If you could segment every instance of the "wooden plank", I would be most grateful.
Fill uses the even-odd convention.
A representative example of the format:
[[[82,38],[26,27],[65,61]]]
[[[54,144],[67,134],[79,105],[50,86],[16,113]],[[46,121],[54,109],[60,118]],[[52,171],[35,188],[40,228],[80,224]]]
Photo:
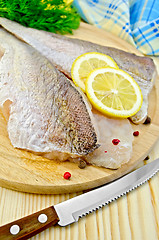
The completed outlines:
[[[117,178],[130,171],[141,161],[144,159],[151,150],[158,138],[159,134],[159,125],[158,121],[159,113],[159,80],[158,78],[150,95],[149,102],[150,102],[149,113],[152,119],[152,123],[149,125],[141,125],[139,126],[133,125],[134,130],[140,130],[140,135],[134,139],[133,146],[133,154],[129,163],[125,164],[117,170],[113,170],[90,166],[89,166],[84,169],[79,169],[76,163],[52,161],[25,151],[13,148],[8,137],[7,130],[7,124],[1,112],[0,115],[0,169],[0,186],[24,192],[49,194],[54,193],[64,193],[80,191],[98,186]],[[141,55],[135,48],[117,37],[105,31],[84,23],[80,23],[82,24],[72,37],[74,37],[118,48]],[[72,176],[70,182],[62,178],[65,171],[71,172]]]

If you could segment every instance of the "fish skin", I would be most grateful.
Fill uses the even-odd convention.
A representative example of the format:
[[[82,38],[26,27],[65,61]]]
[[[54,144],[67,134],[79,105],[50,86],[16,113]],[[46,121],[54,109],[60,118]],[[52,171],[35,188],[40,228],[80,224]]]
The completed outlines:
[[[55,157],[61,160],[65,160],[71,157],[77,157],[86,155],[100,146],[97,143],[97,136],[92,121],[92,116],[90,116],[90,110],[85,100],[71,81],[67,79],[65,75],[58,71],[48,59],[43,56],[36,50],[27,44],[19,40],[4,29],[0,29],[0,48],[2,52],[0,62],[0,107],[3,108],[3,104],[8,100],[11,100],[10,109],[10,114],[8,122],[8,132],[12,145],[17,148],[24,149],[38,153],[46,153],[55,152]]]
[[[156,75],[156,69],[153,60],[147,57],[141,57],[134,54],[128,53],[124,51],[110,47],[101,46],[90,42],[76,39],[71,39],[67,37],[52,33],[30,28],[25,27],[17,23],[4,18],[0,18],[0,25],[15,35],[35,48],[52,62],[58,70],[62,72],[71,79],[71,67],[74,60],[80,55],[87,52],[100,52],[108,55],[112,57],[117,63],[119,67],[131,75],[139,85],[141,89],[143,96],[143,104],[139,112],[130,118],[131,121],[136,124],[143,123],[147,117],[148,111],[148,96],[154,84],[154,80]]]
[[[101,167],[109,168],[114,169],[121,167],[121,165],[130,160],[131,155],[132,151],[132,135],[133,137],[131,126],[127,119],[122,120],[114,119],[109,119],[105,116],[98,112],[92,109],[94,118],[93,124],[96,125],[96,131],[98,142],[101,146],[88,154],[81,157],[91,164]],[[45,151],[41,152],[42,150],[36,147],[36,149],[27,146],[27,148],[31,149],[34,153],[38,153],[38,154],[50,159],[67,160],[78,162],[80,158],[75,158],[74,154],[71,158],[69,153],[64,153],[57,151],[55,151],[52,153],[45,149]],[[2,42],[4,45],[4,38],[5,36],[6,42],[10,40],[8,38],[14,39],[14,45],[16,48],[15,40],[16,38],[2,30],[1,31],[0,37],[1,41],[0,47],[2,47]],[[113,137],[117,139],[117,137],[121,139],[119,146],[114,146],[111,141]],[[15,137],[14,142],[18,144],[17,137],[13,126],[12,136]],[[20,141],[19,145],[14,145],[16,147],[27,149],[25,145],[22,148]],[[27,55],[21,49],[20,51],[20,55]],[[9,93],[4,100],[8,99],[12,94]],[[1,98],[5,91],[7,93],[10,89],[6,89],[1,95]],[[13,41],[7,42],[11,46],[13,45]],[[28,108],[26,114],[32,114]],[[24,118],[20,112],[18,118]],[[8,65],[12,68],[13,64],[10,62]],[[41,146],[41,142],[39,142],[35,145]],[[23,133],[26,139],[28,140],[28,136]],[[0,72],[4,72],[1,67]],[[108,153],[105,153],[105,149],[107,149]],[[25,49],[33,49],[28,45],[29,48]],[[12,57],[7,58],[11,61]],[[22,62],[19,57],[18,61]],[[127,144],[124,143],[126,138]],[[22,45],[27,46],[23,42]],[[15,100],[10,98],[13,102]],[[32,135],[32,128],[30,131]],[[60,76],[64,76],[61,73]],[[18,71],[16,69],[16,74]],[[17,109],[12,109],[15,111]],[[9,50],[12,51],[12,48]],[[22,144],[26,144],[25,142]],[[4,46],[3,50],[4,52]],[[38,92],[37,95],[38,97]],[[47,144],[48,146],[48,141]]]

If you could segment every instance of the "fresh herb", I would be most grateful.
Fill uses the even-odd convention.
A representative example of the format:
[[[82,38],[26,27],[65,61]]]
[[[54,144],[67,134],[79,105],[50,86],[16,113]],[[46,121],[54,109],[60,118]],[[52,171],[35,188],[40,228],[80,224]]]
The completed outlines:
[[[1,17],[7,18],[13,21],[15,21],[25,26],[42,30],[58,33],[64,34],[68,33],[72,33],[72,29],[76,29],[79,27],[80,21],[80,17],[74,8],[69,4],[69,5],[63,0],[0,0],[0,17]]]

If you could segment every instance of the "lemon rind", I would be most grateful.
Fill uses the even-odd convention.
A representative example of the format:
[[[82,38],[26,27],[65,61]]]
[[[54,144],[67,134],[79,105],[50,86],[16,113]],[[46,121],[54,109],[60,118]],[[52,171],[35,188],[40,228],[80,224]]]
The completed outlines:
[[[131,76],[123,70],[110,67],[106,67],[108,68],[98,68],[90,72],[86,81],[86,92],[87,96],[91,103],[96,109],[105,114],[111,117],[127,118],[132,116],[136,114],[140,109],[142,105],[143,101],[143,98],[141,90],[139,86]],[[135,86],[135,91],[138,97],[138,100],[134,106],[131,110],[115,110],[111,108],[107,107],[98,100],[95,95],[91,89],[92,89],[91,85],[95,76],[96,76],[99,71],[101,74],[103,69],[103,73],[106,72],[113,70],[112,71],[112,72],[117,71],[121,73],[121,75],[126,76],[127,76],[127,79],[131,79],[131,83]]]
[[[88,52],[83,54],[82,53],[79,57],[78,56],[75,60],[72,65],[71,72],[72,79],[75,85],[81,88],[84,93],[85,91],[85,84],[81,81],[79,77],[78,70],[82,61],[87,59],[89,60],[92,56],[93,55],[98,58],[99,56],[99,60],[104,60],[108,63],[109,66],[110,64],[110,67],[113,67],[118,69],[120,67],[118,67],[116,62],[109,56],[105,54],[97,52]],[[107,58],[108,61],[106,61]],[[101,58],[102,56],[102,59]]]

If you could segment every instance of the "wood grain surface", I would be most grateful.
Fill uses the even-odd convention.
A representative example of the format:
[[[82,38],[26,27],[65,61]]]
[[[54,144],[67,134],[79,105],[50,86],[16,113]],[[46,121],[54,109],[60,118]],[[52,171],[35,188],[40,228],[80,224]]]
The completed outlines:
[[[3,187],[25,192],[47,194],[52,194],[67,193],[86,190],[103,184],[117,178],[130,171],[148,155],[158,138],[159,134],[159,125],[158,121],[159,111],[159,78],[157,80],[149,98],[149,114],[152,119],[152,123],[149,125],[138,125],[140,126],[133,125],[134,130],[139,130],[140,134],[138,137],[134,138],[133,147],[133,152],[132,157],[129,163],[122,165],[122,167],[117,170],[113,170],[92,166],[88,166],[84,169],[80,169],[75,163],[53,161],[33,154],[26,151],[13,148],[8,137],[7,130],[7,124],[1,112],[0,115],[0,169],[0,185]],[[80,28],[75,33],[72,37],[92,41],[103,45],[116,47],[121,49],[141,55],[135,48],[124,41],[103,30],[98,29],[92,26],[82,23]],[[67,181],[63,178],[64,171],[69,171],[72,175],[71,180]]]

